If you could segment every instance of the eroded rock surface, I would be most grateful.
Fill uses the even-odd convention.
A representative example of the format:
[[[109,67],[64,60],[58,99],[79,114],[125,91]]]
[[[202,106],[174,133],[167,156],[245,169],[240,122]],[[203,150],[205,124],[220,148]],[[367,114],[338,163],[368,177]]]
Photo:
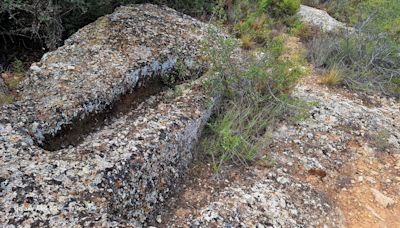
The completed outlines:
[[[192,148],[197,141],[203,126],[210,115],[212,107],[204,103],[210,103],[204,95],[200,82],[186,83],[181,95],[165,91],[146,99],[125,115],[113,119],[111,123],[91,134],[79,145],[56,151],[46,151],[37,145],[44,135],[57,133],[62,126],[91,113],[101,111],[131,89],[145,84],[150,78],[167,76],[173,71],[176,64],[184,64],[192,75],[202,71],[203,65],[199,58],[201,41],[208,26],[168,8],[151,5],[135,5],[119,8],[113,14],[105,16],[84,28],[67,40],[64,46],[53,52],[46,54],[39,63],[32,65],[28,78],[24,83],[19,101],[0,108],[0,225],[52,227],[87,226],[105,227],[116,226],[142,226],[173,189],[192,156]]]

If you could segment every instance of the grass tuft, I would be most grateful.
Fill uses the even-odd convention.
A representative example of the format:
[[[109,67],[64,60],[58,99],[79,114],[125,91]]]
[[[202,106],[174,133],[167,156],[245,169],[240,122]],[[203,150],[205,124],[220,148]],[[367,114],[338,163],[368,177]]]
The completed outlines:
[[[343,79],[342,73],[340,71],[337,66],[334,65],[334,66],[323,74],[321,80],[320,79],[320,84],[321,84],[331,87],[337,86],[342,83]]]

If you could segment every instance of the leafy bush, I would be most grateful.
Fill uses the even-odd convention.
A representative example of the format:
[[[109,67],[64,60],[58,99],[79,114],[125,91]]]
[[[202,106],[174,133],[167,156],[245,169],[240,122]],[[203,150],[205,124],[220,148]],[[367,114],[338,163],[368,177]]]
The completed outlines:
[[[302,0],[301,3],[305,5],[317,8],[322,8],[322,5],[323,7],[325,3],[329,2],[329,0]]]

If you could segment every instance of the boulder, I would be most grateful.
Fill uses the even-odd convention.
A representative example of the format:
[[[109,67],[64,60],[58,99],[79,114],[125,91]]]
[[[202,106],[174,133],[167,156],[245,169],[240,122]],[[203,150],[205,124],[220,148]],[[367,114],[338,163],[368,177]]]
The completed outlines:
[[[175,94],[165,91],[146,97],[124,115],[115,117],[108,123],[90,134],[79,144],[54,151],[48,151],[42,148],[41,140],[47,135],[57,134],[61,129],[77,120],[105,110],[125,94],[131,92],[135,96],[135,88],[148,86],[149,81],[170,76],[177,64],[186,66],[190,75],[194,77],[206,67],[201,57],[202,53],[201,44],[210,26],[168,8],[146,4],[120,7],[112,14],[100,18],[95,22],[83,28],[70,38],[58,50],[46,54],[39,63],[33,64],[28,74],[28,79],[23,82],[19,102],[0,107],[0,224],[5,226],[96,227],[139,227],[145,225],[164,201],[177,187],[179,181],[192,157],[192,151],[213,108],[203,90],[199,80],[182,84],[182,94]]]
[[[312,27],[324,32],[329,33],[336,33],[344,31],[353,31],[354,29],[350,27],[349,27],[344,23],[340,22],[334,18],[329,15],[326,11],[307,6],[301,4],[299,12],[297,14],[301,21],[302,21]]]
[[[28,121],[26,128],[33,135],[38,142],[42,141],[46,135],[54,135],[61,130],[64,125],[68,125],[75,120],[84,118],[91,113],[99,112],[107,108],[122,95],[133,89],[144,85],[153,78],[164,76],[173,71],[176,64],[181,63],[186,65],[194,75],[202,71],[204,65],[201,59],[201,43],[208,28],[206,24],[168,8],[146,4],[120,7],[112,14],[101,17],[95,22],[84,27],[65,41],[65,45],[52,52],[45,54],[39,62],[32,65],[28,74],[28,79],[22,83],[21,100],[20,104],[24,107],[23,115],[15,122]]]

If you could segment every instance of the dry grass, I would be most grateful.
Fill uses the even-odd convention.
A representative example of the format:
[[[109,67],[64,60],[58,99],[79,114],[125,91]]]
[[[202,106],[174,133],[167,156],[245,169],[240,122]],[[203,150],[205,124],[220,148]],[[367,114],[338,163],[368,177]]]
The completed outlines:
[[[242,43],[242,47],[246,50],[250,50],[255,48],[256,46],[256,44],[253,39],[250,35],[241,35],[240,39]]]
[[[342,83],[343,79],[342,73],[340,71],[336,66],[334,66],[323,74],[321,79],[319,83],[327,86],[332,87],[336,86]]]
[[[0,92],[0,105],[5,104],[12,103],[14,99],[15,98],[11,95],[7,94],[1,94]]]
[[[267,20],[267,18],[265,14],[261,14],[252,25],[252,28],[257,31],[263,28],[265,23]]]

